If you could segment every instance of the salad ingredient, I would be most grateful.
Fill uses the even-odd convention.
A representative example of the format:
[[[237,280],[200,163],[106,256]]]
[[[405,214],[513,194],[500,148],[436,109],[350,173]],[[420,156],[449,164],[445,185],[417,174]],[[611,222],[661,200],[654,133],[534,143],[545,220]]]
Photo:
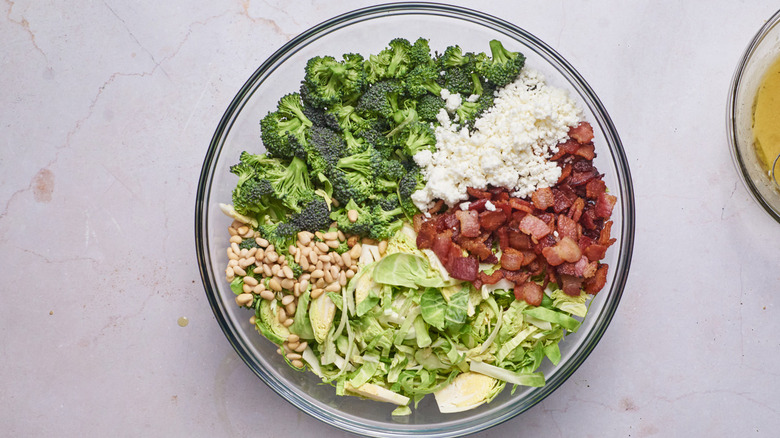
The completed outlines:
[[[489,401],[503,389],[504,383],[501,381],[485,375],[474,372],[467,372],[457,376],[451,383],[433,394],[441,413],[452,413],[466,411],[477,407]]]
[[[769,67],[763,77],[757,92],[753,109],[753,129],[755,146],[758,158],[765,170],[769,173],[773,164],[780,154],[780,128],[778,128],[777,119],[780,112],[780,58],[778,58]]]
[[[515,196],[522,198],[532,194],[537,187],[552,187],[561,176],[561,170],[555,163],[548,161],[560,142],[567,139],[569,128],[576,125],[581,117],[580,111],[564,90],[547,85],[542,75],[525,67],[516,80],[498,91],[492,107],[474,122],[475,132],[462,128],[446,119],[436,130],[437,150],[428,164],[421,170],[427,182],[423,189],[415,192],[412,197],[419,209],[426,210],[432,206],[435,199],[443,199],[449,207],[467,199],[467,187],[482,189],[492,186],[510,188]]]

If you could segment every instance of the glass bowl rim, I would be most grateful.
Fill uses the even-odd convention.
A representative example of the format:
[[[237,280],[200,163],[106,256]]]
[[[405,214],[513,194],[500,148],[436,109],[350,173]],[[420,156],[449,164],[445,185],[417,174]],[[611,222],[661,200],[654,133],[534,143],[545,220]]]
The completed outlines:
[[[777,10],[758,30],[748,44],[743,53],[732,77],[729,89],[726,110],[726,116],[727,136],[729,144],[729,151],[735,168],[743,184],[747,189],[754,201],[762,207],[764,211],[780,224],[780,211],[769,203],[761,194],[756,184],[749,176],[746,162],[739,150],[738,141],[736,134],[737,130],[735,113],[737,106],[737,91],[743,79],[743,75],[748,64],[756,50],[771,29],[780,24],[780,10]]]
[[[298,409],[315,418],[342,430],[363,435],[396,436],[456,436],[478,432],[505,422],[536,405],[563,384],[585,360],[601,339],[618,307],[628,277],[634,241],[635,216],[633,186],[627,159],[613,122],[600,100],[589,85],[573,66],[553,49],[531,33],[502,19],[476,10],[439,3],[423,2],[399,2],[382,4],[358,9],[336,16],[308,29],[286,43],[261,64],[244,84],[226,109],[212,138],[202,166],[196,194],[195,219],[195,239],[198,264],[207,298],[221,329],[237,353],[252,371],[275,392]],[[482,417],[457,425],[457,429],[432,427],[405,431],[369,427],[342,418],[311,404],[270,376],[250,363],[248,355],[230,329],[217,301],[217,289],[212,287],[213,273],[208,262],[208,236],[205,228],[213,170],[224,140],[233,122],[257,83],[280,65],[291,51],[300,45],[342,27],[370,19],[407,14],[412,15],[441,16],[471,22],[503,33],[525,44],[548,61],[572,84],[577,86],[594,114],[603,125],[604,135],[617,171],[617,179],[620,185],[622,211],[620,252],[618,258],[620,270],[616,272],[609,294],[613,301],[604,304],[600,322],[594,326],[578,351],[573,354],[570,361],[558,365],[562,370],[542,388],[532,394],[531,400],[515,401],[500,413],[487,418]]]

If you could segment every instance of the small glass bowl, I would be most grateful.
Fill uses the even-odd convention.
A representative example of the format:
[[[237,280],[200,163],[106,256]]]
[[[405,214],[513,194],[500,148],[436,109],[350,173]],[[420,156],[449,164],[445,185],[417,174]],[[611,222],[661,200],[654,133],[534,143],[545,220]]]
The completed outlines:
[[[198,187],[195,216],[196,249],[202,278],[208,299],[220,326],[239,355],[260,378],[284,399],[311,416],[336,427],[356,434],[393,437],[410,436],[457,436],[473,433],[501,423],[532,407],[553,392],[582,364],[601,338],[618,306],[628,274],[634,239],[634,199],[628,164],[618,135],[608,114],[593,90],[570,64],[542,41],[519,27],[498,18],[463,8],[431,3],[395,3],[360,9],[331,19],[292,39],[263,63],[244,85],[227,109],[214,135],[204,161]],[[594,128],[597,157],[595,161],[612,193],[619,198],[613,212],[613,235],[617,240],[603,261],[610,265],[608,283],[596,297],[581,328],[561,342],[562,361],[555,367],[546,361],[540,368],[547,378],[546,386],[539,388],[518,387],[513,395],[508,388],[490,403],[472,410],[456,414],[440,414],[432,396],[426,397],[409,417],[391,417],[392,405],[336,395],[334,387],[321,384],[313,373],[294,371],[276,353],[276,346],[261,336],[249,323],[250,312],[237,306],[224,274],[230,219],[221,213],[219,202],[229,203],[236,180],[228,168],[236,163],[242,150],[262,152],[258,121],[273,108],[281,96],[299,88],[306,62],[311,56],[328,54],[339,57],[346,52],[377,53],[394,37],[429,38],[432,49],[441,52],[448,45],[458,44],[466,51],[487,51],[490,39],[500,39],[508,49],[525,53],[527,66],[543,73],[551,85],[567,89]]]
[[[756,95],[762,79],[768,68],[780,55],[780,11],[778,11],[760,29],[747,47],[734,73],[729,92],[727,106],[727,128],[730,150],[735,166],[743,182],[754,199],[771,216],[780,223],[780,189],[774,179],[762,166],[756,152],[752,127],[752,118]],[[769,159],[775,163],[775,178],[780,180],[780,160]]]

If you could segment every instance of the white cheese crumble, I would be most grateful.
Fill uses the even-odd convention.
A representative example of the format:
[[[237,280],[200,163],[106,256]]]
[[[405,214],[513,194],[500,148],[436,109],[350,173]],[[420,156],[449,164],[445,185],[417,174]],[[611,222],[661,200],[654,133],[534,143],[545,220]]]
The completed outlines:
[[[485,209],[488,211],[494,211],[496,210],[496,206],[490,201],[487,201],[485,204]]]
[[[451,92],[443,87],[440,92],[440,95],[443,100],[445,100],[445,107],[448,112],[452,113],[460,107],[462,103],[462,98],[460,94],[456,93],[449,93]]]
[[[569,127],[576,125],[581,119],[581,111],[565,90],[547,85],[542,74],[524,67],[517,80],[497,92],[493,107],[475,121],[473,133],[451,121],[446,110],[441,110],[437,117],[440,124],[435,130],[437,142],[435,151],[431,157],[421,157],[421,161],[427,163],[421,170],[427,182],[424,188],[412,194],[412,199],[423,212],[432,207],[435,199],[442,199],[450,207],[468,198],[466,187],[485,189],[489,185],[508,188],[517,196],[522,198],[528,196],[538,187],[550,187],[556,183],[560,175],[560,170],[556,164],[547,160],[557,149],[557,144],[567,138]],[[452,95],[447,91],[447,99]]]
[[[468,210],[471,203],[467,201],[468,202],[463,202],[459,204],[460,209],[464,211]]]

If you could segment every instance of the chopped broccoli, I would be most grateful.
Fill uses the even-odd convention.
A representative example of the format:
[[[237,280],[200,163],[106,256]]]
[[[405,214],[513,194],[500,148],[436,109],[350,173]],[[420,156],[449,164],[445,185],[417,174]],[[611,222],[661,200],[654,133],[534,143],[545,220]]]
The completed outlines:
[[[428,122],[437,122],[437,116],[441,109],[445,109],[446,101],[438,95],[427,94],[421,97],[418,101],[416,108],[420,120]]]
[[[435,151],[436,139],[435,134],[429,123],[421,122],[416,122],[408,126],[403,133],[404,138],[403,143],[403,151],[407,156],[412,157],[417,153],[423,150]]]
[[[525,57],[520,53],[507,50],[499,40],[491,40],[489,44],[491,51],[492,59],[480,59],[476,64],[477,72],[486,78],[488,82],[499,88],[504,86],[514,81],[520,73],[525,61]]]
[[[329,219],[330,211],[326,201],[320,196],[315,196],[304,204],[300,212],[291,216],[288,222],[294,227],[296,234],[300,231],[308,231],[312,232],[326,229],[332,221]]]
[[[365,93],[361,96],[356,107],[357,112],[364,117],[380,117],[386,119],[392,119],[393,115],[397,110],[399,106],[400,95],[403,91],[403,85],[398,81],[390,80],[378,82],[367,89]]]
[[[346,155],[353,155],[358,154],[365,151],[370,146],[365,140],[361,138],[356,138],[350,131],[346,130],[342,132],[343,134],[347,150]]]
[[[331,106],[328,110],[327,114],[333,118],[336,122],[337,130],[347,130],[355,132],[368,127],[371,125],[371,121],[359,115],[354,106],[338,103]]]
[[[452,67],[460,67],[468,65],[472,61],[469,55],[463,55],[461,47],[455,45],[447,47],[438,60],[442,68],[446,70]]]
[[[413,44],[409,51],[409,61],[412,66],[430,65],[434,65],[434,60],[431,55],[431,51],[428,40],[424,38],[418,38]]]
[[[361,207],[354,201],[350,201],[343,209],[336,211],[331,214],[331,218],[337,222],[338,228],[348,235],[357,235],[374,239],[383,240],[388,238],[394,234],[400,227],[402,223],[397,217],[403,213],[401,207],[388,211],[384,210],[378,205],[368,205]],[[358,212],[358,219],[354,222],[350,221],[346,213],[350,210],[354,210]]]
[[[291,269],[295,278],[299,278],[303,273],[303,270],[301,266],[297,263],[291,259],[288,259],[287,262],[288,267]]]
[[[471,94],[477,94],[473,92],[477,89],[472,79],[471,71],[466,67],[455,66],[446,69],[442,78],[443,82],[443,88],[445,88],[452,93],[458,93],[467,97]]]
[[[261,138],[269,156],[284,159],[290,159],[300,153],[300,146],[306,142],[307,129],[312,126],[312,122],[307,118],[303,111],[303,105],[300,94],[292,93],[282,97],[278,103],[276,111],[270,112],[260,121],[261,129]],[[290,137],[297,139],[297,143],[291,142]]]
[[[329,170],[333,168],[341,157],[345,155],[346,151],[346,145],[343,137],[329,128],[317,126],[313,126],[310,130],[310,138],[307,158],[307,162],[312,174],[323,173],[321,174],[328,175]]]
[[[304,95],[308,104],[315,107],[324,108],[335,103],[348,101],[361,94],[366,83],[366,77],[363,68],[363,57],[356,54],[345,54],[344,61],[340,62],[331,56],[316,56],[308,60],[305,70],[305,75],[303,83],[305,87]]]
[[[321,108],[315,108],[308,105],[304,105],[303,112],[306,116],[312,122],[313,126],[325,127],[335,131],[340,131],[341,129],[337,116],[330,111],[327,111]],[[306,157],[300,157],[304,159]]]
[[[379,52],[377,55],[372,55],[365,63],[368,82],[373,83],[384,79],[399,78],[406,74],[409,68],[410,62],[410,54],[412,47],[411,43],[407,40],[403,38],[397,38],[390,41],[388,47]]]
[[[411,199],[411,194],[425,187],[425,182],[419,168],[415,166],[415,168],[409,170],[407,174],[399,181],[398,188],[399,201],[405,215],[409,218],[420,212]]]
[[[259,246],[254,238],[246,238],[238,245],[240,249],[245,249],[258,248]]]
[[[432,65],[424,65],[415,66],[404,79],[405,92],[412,98],[418,98],[429,93],[440,96],[442,86],[438,84],[440,75],[438,70]]]

